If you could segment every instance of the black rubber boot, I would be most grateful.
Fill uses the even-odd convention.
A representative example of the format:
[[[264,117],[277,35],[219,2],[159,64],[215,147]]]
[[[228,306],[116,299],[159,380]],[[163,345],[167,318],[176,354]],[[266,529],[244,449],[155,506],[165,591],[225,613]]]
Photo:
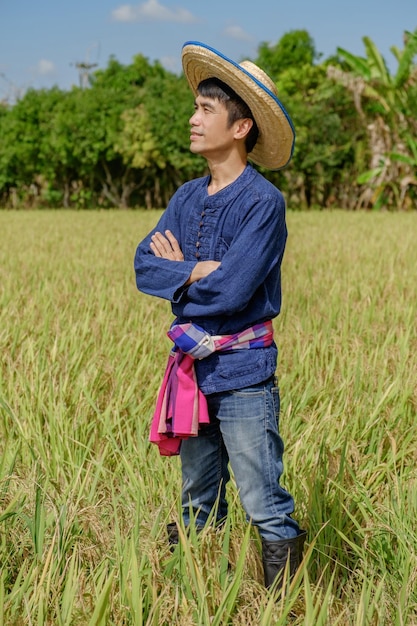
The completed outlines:
[[[179,543],[179,534],[178,527],[176,522],[172,522],[167,524],[167,529],[168,543],[170,548],[172,552]],[[197,526],[196,530],[197,534],[203,530],[204,526]],[[188,534],[188,529],[186,531]]]
[[[168,543],[172,552],[174,550],[176,545],[178,545],[179,541],[179,536],[177,524],[174,522],[167,524],[167,527]]]
[[[303,547],[306,536],[306,531],[302,531],[294,538],[275,541],[267,541],[262,538],[262,559],[264,571],[264,580],[266,588],[270,588],[274,582],[279,576],[283,576],[286,566],[288,570],[290,579],[294,576],[302,560],[303,552]]]

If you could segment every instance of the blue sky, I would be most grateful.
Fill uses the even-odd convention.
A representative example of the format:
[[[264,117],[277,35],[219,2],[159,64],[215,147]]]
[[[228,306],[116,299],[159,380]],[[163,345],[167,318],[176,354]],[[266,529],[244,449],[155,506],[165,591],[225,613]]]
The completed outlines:
[[[80,83],[76,63],[97,63],[99,67],[105,67],[111,54],[124,64],[129,64],[135,54],[141,53],[151,61],[158,59],[168,69],[179,73],[181,45],[188,40],[198,40],[210,45],[238,61],[246,57],[255,58],[259,43],[265,41],[274,44],[288,31],[305,28],[314,40],[317,51],[323,53],[324,58],[334,53],[338,45],[357,55],[364,55],[363,36],[370,36],[385,58],[391,71],[395,73],[396,61],[390,50],[391,46],[403,47],[403,31],[417,28],[417,0],[351,0],[345,3],[334,0],[253,0],[249,2],[230,0],[211,0],[207,2],[182,0],[151,0],[124,4],[124,0],[0,0],[0,98],[11,101],[29,87],[38,88],[56,85],[64,89]]]

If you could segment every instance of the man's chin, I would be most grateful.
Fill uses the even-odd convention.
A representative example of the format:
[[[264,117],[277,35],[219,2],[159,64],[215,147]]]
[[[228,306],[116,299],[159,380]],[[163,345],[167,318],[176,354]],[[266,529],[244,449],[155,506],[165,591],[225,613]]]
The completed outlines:
[[[194,154],[202,154],[201,149],[195,144],[197,143],[191,142],[190,145],[190,151]]]

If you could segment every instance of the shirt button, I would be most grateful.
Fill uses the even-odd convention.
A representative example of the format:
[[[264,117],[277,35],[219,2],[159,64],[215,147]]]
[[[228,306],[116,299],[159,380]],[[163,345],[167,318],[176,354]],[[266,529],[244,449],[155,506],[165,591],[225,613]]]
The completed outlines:
[[[201,256],[199,252],[197,251],[195,255],[197,259],[201,257],[199,256]]]
[[[199,248],[201,244],[198,240],[196,243],[196,247]]]

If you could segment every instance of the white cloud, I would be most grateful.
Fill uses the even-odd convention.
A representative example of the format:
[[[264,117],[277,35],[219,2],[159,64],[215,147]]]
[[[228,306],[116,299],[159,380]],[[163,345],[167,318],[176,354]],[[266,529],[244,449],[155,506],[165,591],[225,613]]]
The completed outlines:
[[[148,0],[140,5],[122,5],[112,11],[112,17],[114,21],[134,22],[149,21],[160,21],[182,23],[192,23],[198,21],[188,10],[181,8],[171,9],[159,3],[158,0]]]
[[[244,31],[240,26],[236,25],[232,25],[225,28],[224,33],[225,34],[230,37],[237,40],[244,41],[253,41],[253,37]]]
[[[38,63],[36,67],[36,70],[38,74],[42,75],[46,75],[54,73],[55,69],[55,67],[54,63],[50,61],[45,59],[41,59]]]
[[[116,9],[112,13],[112,17],[114,21],[131,22],[135,21],[136,17],[135,16],[135,12],[134,8],[130,5],[122,5]]]

